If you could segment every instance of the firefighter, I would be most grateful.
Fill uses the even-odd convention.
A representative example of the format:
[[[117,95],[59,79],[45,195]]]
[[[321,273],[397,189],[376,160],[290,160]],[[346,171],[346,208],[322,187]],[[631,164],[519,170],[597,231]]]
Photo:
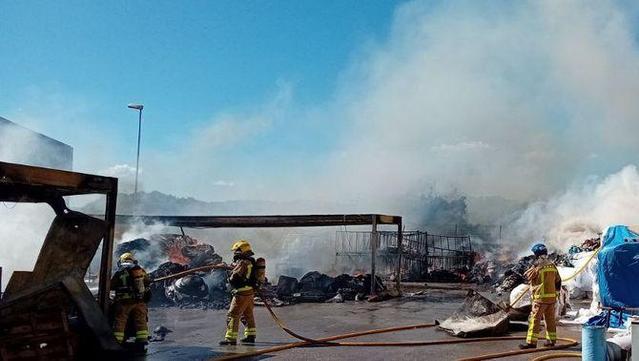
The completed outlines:
[[[122,344],[125,340],[125,330],[130,317],[133,319],[135,331],[135,342],[136,350],[140,352],[145,352],[145,348],[148,341],[148,312],[147,303],[150,298],[150,278],[143,268],[139,266],[132,253],[126,252],[119,257],[118,268],[111,280],[111,289],[115,291],[114,308],[114,320],[113,329],[114,335],[117,341]]]
[[[256,261],[253,257],[254,254],[249,243],[245,240],[239,240],[234,243],[231,248],[234,254],[233,263],[229,268],[231,271],[229,278],[233,296],[227,316],[227,326],[224,340],[220,341],[220,345],[236,345],[238,336],[239,325],[240,321],[244,324],[244,338],[240,340],[243,343],[254,344],[256,337],[256,327],[255,320],[253,315],[255,290],[258,286],[256,275],[258,267]]]
[[[558,271],[555,265],[548,257],[548,251],[544,244],[539,243],[532,247],[532,251],[536,259],[531,268],[526,271],[524,275],[527,279],[529,283],[532,295],[532,309],[529,318],[529,326],[526,338],[526,343],[518,345],[522,349],[536,348],[541,319],[543,318],[545,322],[546,332],[546,339],[544,346],[549,347],[554,346],[557,338],[556,329],[556,304],[561,286],[561,279]]]

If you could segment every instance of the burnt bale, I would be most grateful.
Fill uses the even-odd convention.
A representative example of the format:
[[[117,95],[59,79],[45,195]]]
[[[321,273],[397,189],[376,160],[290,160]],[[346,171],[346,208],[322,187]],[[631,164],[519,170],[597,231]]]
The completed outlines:
[[[213,264],[217,264],[222,262],[222,257],[215,253],[213,246],[208,244],[199,244],[195,245],[190,245],[184,246],[181,250],[182,255],[189,259],[190,259],[189,266],[191,268],[195,268],[207,265]]]
[[[297,292],[298,288],[298,281],[296,278],[285,276],[280,276],[278,282],[276,290],[277,297],[285,299],[290,297]]]
[[[189,267],[176,263],[166,262],[161,264],[158,268],[150,273],[151,279],[155,279],[184,271]]]
[[[306,274],[300,279],[299,284],[299,291],[302,292],[317,291],[321,291],[325,293],[329,293],[334,282],[333,278],[325,274],[315,271],[313,271]]]
[[[337,293],[341,289],[352,289],[356,290],[359,289],[363,289],[363,280],[359,279],[347,274],[343,274],[334,278],[334,281],[329,289],[329,293]]]
[[[128,252],[134,253],[139,252],[146,251],[150,246],[150,241],[146,239],[142,238],[138,238],[130,241],[119,243],[116,247],[115,253],[118,257],[122,254]]]

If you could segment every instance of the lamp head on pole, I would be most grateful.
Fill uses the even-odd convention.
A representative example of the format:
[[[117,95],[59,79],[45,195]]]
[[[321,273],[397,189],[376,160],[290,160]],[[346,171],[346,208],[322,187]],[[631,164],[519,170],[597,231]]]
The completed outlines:
[[[128,108],[129,108],[141,111],[144,107],[142,104],[128,104]]]

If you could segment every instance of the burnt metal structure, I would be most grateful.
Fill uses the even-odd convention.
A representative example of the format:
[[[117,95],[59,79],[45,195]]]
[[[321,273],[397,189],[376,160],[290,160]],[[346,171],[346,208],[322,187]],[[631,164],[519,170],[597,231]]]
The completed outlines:
[[[385,225],[394,225],[398,227],[395,233],[395,241],[401,248],[403,236],[401,216],[374,214],[332,214],[328,215],[271,215],[249,216],[143,216],[121,215],[116,216],[116,223],[134,223],[139,222],[149,225],[160,223],[165,225],[185,228],[277,228],[310,227],[351,226],[361,226],[368,225],[372,227],[370,234],[374,242],[368,242],[367,249],[362,251],[370,254],[370,268],[373,280],[377,270],[377,255],[380,244],[380,239],[379,235],[385,233],[378,230],[378,226]],[[401,256],[396,258],[398,276],[401,269]],[[375,283],[371,281],[371,294],[375,294]],[[399,291],[399,277],[397,277],[397,286]]]
[[[453,271],[464,267],[471,268],[474,256],[470,236],[455,236],[435,235],[419,231],[404,231],[401,236],[395,231],[385,231],[378,234],[379,242],[377,261],[384,273],[395,273],[401,275],[406,275],[411,279],[423,277],[431,270],[442,270]],[[336,235],[335,252],[336,258],[347,258],[350,263],[357,263],[367,262],[370,256],[367,251],[373,235],[369,232],[355,231],[338,231]],[[397,241],[400,236],[403,242]]]
[[[0,303],[0,350],[2,359],[44,358],[67,357],[77,357],[76,349],[81,349],[89,339],[92,347],[107,351],[120,351],[111,331],[107,317],[109,302],[109,284],[111,272],[118,180],[114,178],[10,163],[0,162],[0,202],[45,203],[53,208],[55,217],[45,238],[33,271],[17,271],[12,274]],[[101,194],[106,196],[105,213],[103,220],[68,209],[64,197],[89,194]],[[91,260],[102,244],[100,268],[99,292],[97,302],[83,280]],[[85,331],[75,331],[69,327],[69,319],[79,319]],[[45,348],[40,347],[41,343],[49,345]]]

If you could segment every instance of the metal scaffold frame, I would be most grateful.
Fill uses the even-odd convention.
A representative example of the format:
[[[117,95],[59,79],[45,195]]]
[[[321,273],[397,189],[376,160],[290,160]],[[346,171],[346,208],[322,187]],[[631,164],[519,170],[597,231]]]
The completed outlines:
[[[435,235],[419,231],[404,231],[402,235],[402,243],[398,242],[399,233],[392,231],[383,231],[377,233],[378,243],[375,262],[379,265],[380,273],[405,275],[414,272],[423,275],[432,270],[445,270],[452,271],[465,267],[471,267],[474,256],[470,236],[455,236]],[[338,231],[336,235],[335,250],[336,264],[340,258],[347,258],[349,264],[361,264],[367,262],[371,255],[368,251],[371,247],[371,239],[374,233],[363,231]]]

